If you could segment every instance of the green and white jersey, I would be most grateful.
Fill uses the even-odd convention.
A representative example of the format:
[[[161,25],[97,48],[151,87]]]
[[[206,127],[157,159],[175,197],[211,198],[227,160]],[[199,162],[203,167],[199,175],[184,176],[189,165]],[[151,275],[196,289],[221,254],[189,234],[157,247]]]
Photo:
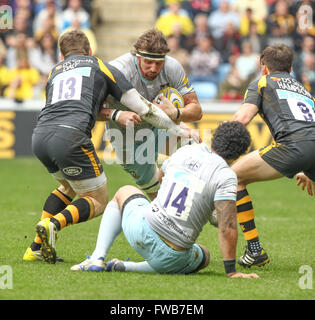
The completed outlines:
[[[148,210],[146,217],[148,223],[155,232],[179,246],[186,248],[190,248],[195,242],[201,232],[203,227],[209,220],[211,214],[214,209],[214,202],[220,200],[231,200],[236,201],[237,185],[237,179],[236,175],[222,157],[210,151],[206,144],[201,144],[188,145],[179,149],[167,160],[163,164],[162,168],[164,175],[157,197],[152,201],[151,206],[152,210]]]

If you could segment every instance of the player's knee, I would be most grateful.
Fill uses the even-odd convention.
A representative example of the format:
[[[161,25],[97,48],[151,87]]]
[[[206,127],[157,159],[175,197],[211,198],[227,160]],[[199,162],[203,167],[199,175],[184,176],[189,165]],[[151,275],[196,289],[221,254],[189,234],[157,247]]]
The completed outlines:
[[[58,189],[58,190],[72,199],[76,196],[76,193],[73,189],[67,182],[68,181],[64,181],[64,183],[59,186]]]
[[[144,195],[142,191],[138,188],[134,186],[130,185],[126,185],[118,189],[118,190],[114,196],[113,200],[117,202],[119,205],[121,209],[122,207],[122,206],[127,199],[135,194],[142,194]]]

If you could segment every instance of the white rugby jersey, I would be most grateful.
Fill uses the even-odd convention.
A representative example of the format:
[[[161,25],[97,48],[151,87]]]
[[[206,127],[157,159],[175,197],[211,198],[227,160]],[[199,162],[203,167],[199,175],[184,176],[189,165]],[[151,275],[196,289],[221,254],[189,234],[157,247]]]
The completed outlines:
[[[148,223],[157,233],[177,245],[186,248],[190,248],[195,242],[203,227],[209,220],[211,214],[214,209],[214,202],[218,200],[231,200],[236,201],[237,185],[237,176],[228,165],[223,158],[213,152],[203,143],[200,144],[188,145],[179,149],[168,159],[163,164],[162,168],[164,175],[157,197],[152,201],[151,206],[152,210],[148,210],[146,217]]]
[[[186,93],[194,92],[193,86],[189,82],[182,65],[175,59],[169,56],[166,56],[164,65],[159,75],[154,80],[150,81],[142,77],[138,66],[136,57],[130,53],[127,53],[109,62],[109,64],[115,67],[123,73],[126,78],[139,93],[148,100],[151,101],[155,98],[161,89],[167,87],[173,87],[178,90],[183,97]],[[129,110],[121,104],[110,95],[106,107],[114,109]],[[115,121],[109,120],[111,121],[106,121],[106,128],[118,128],[125,136],[126,132],[126,128]],[[136,126],[135,127],[135,134],[139,129],[146,128],[153,128],[150,124],[143,121]]]

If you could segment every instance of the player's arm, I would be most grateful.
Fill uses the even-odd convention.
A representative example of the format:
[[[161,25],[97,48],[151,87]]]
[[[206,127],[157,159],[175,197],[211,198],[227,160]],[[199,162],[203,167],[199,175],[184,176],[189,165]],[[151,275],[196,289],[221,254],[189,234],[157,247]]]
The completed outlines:
[[[162,104],[157,104],[157,106],[165,112],[173,121],[177,121],[190,122],[199,121],[202,117],[202,110],[199,101],[195,92],[184,94],[183,98],[185,107],[178,110],[166,97],[162,96],[160,98]]]
[[[227,276],[232,277],[255,278],[259,277],[255,274],[247,274],[236,272],[236,249],[238,234],[236,216],[236,204],[234,200],[219,200],[215,202],[215,208],[217,213],[218,225],[218,234],[221,253],[224,263],[225,269]]]
[[[134,112],[130,111],[124,111],[115,109],[103,108],[102,108],[99,113],[97,117],[97,121],[106,121],[111,120],[115,121],[124,126],[126,126],[131,122],[135,124],[136,125],[140,122],[142,121],[140,116]]]
[[[192,93],[188,93],[183,96],[185,107],[180,109],[180,115],[179,120],[185,122],[191,122],[198,121],[202,118],[203,112],[202,114],[202,109],[200,104],[196,93],[194,92],[190,92]]]
[[[258,107],[254,104],[248,103],[244,103],[234,115],[232,119],[232,121],[238,121],[242,123],[242,124],[246,126],[255,116],[258,112]]]
[[[242,123],[243,125],[247,125],[255,116],[258,113],[259,109],[260,104],[261,106],[262,97],[260,92],[261,90],[259,86],[259,81],[253,81],[248,87],[247,91],[246,91],[243,103],[239,109],[234,115],[232,119],[234,121],[238,121]]]

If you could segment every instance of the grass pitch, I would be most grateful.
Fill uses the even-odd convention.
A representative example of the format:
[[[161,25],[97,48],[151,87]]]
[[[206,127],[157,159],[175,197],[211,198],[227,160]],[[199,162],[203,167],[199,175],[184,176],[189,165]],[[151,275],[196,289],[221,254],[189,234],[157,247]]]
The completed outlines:
[[[295,186],[295,182],[285,178],[280,180],[253,184],[248,187],[256,213],[256,223],[262,243],[271,259],[271,263],[262,268],[252,268],[244,272],[256,272],[260,279],[230,279],[225,276],[217,238],[217,229],[210,225],[205,226],[198,241],[210,249],[211,261],[209,266],[197,274],[191,275],[169,275],[126,273],[83,273],[70,271],[71,266],[84,260],[94,249],[101,216],[90,221],[65,228],[58,234],[57,249],[58,255],[64,258],[65,262],[52,265],[41,262],[24,262],[21,258],[35,236],[35,226],[39,219],[44,201],[51,191],[56,187],[56,183],[39,162],[33,158],[17,158],[8,160],[0,160],[0,266],[10,266],[12,270],[12,289],[0,289],[0,300],[178,300],[241,300],[246,299],[259,300],[313,300],[315,296],[315,284],[311,282],[311,289],[301,289],[305,274],[299,273],[300,267],[306,265],[312,274],[315,269],[315,230],[314,200]],[[133,183],[130,177],[117,165],[105,166],[105,170],[108,180],[110,196],[122,185]],[[108,254],[109,259],[116,257],[122,259],[129,257],[136,261],[141,261],[141,257],[132,249],[121,233]],[[237,252],[237,258],[243,253],[245,242],[240,230]],[[4,276],[0,272],[0,287]],[[245,271],[238,266],[239,271]]]

